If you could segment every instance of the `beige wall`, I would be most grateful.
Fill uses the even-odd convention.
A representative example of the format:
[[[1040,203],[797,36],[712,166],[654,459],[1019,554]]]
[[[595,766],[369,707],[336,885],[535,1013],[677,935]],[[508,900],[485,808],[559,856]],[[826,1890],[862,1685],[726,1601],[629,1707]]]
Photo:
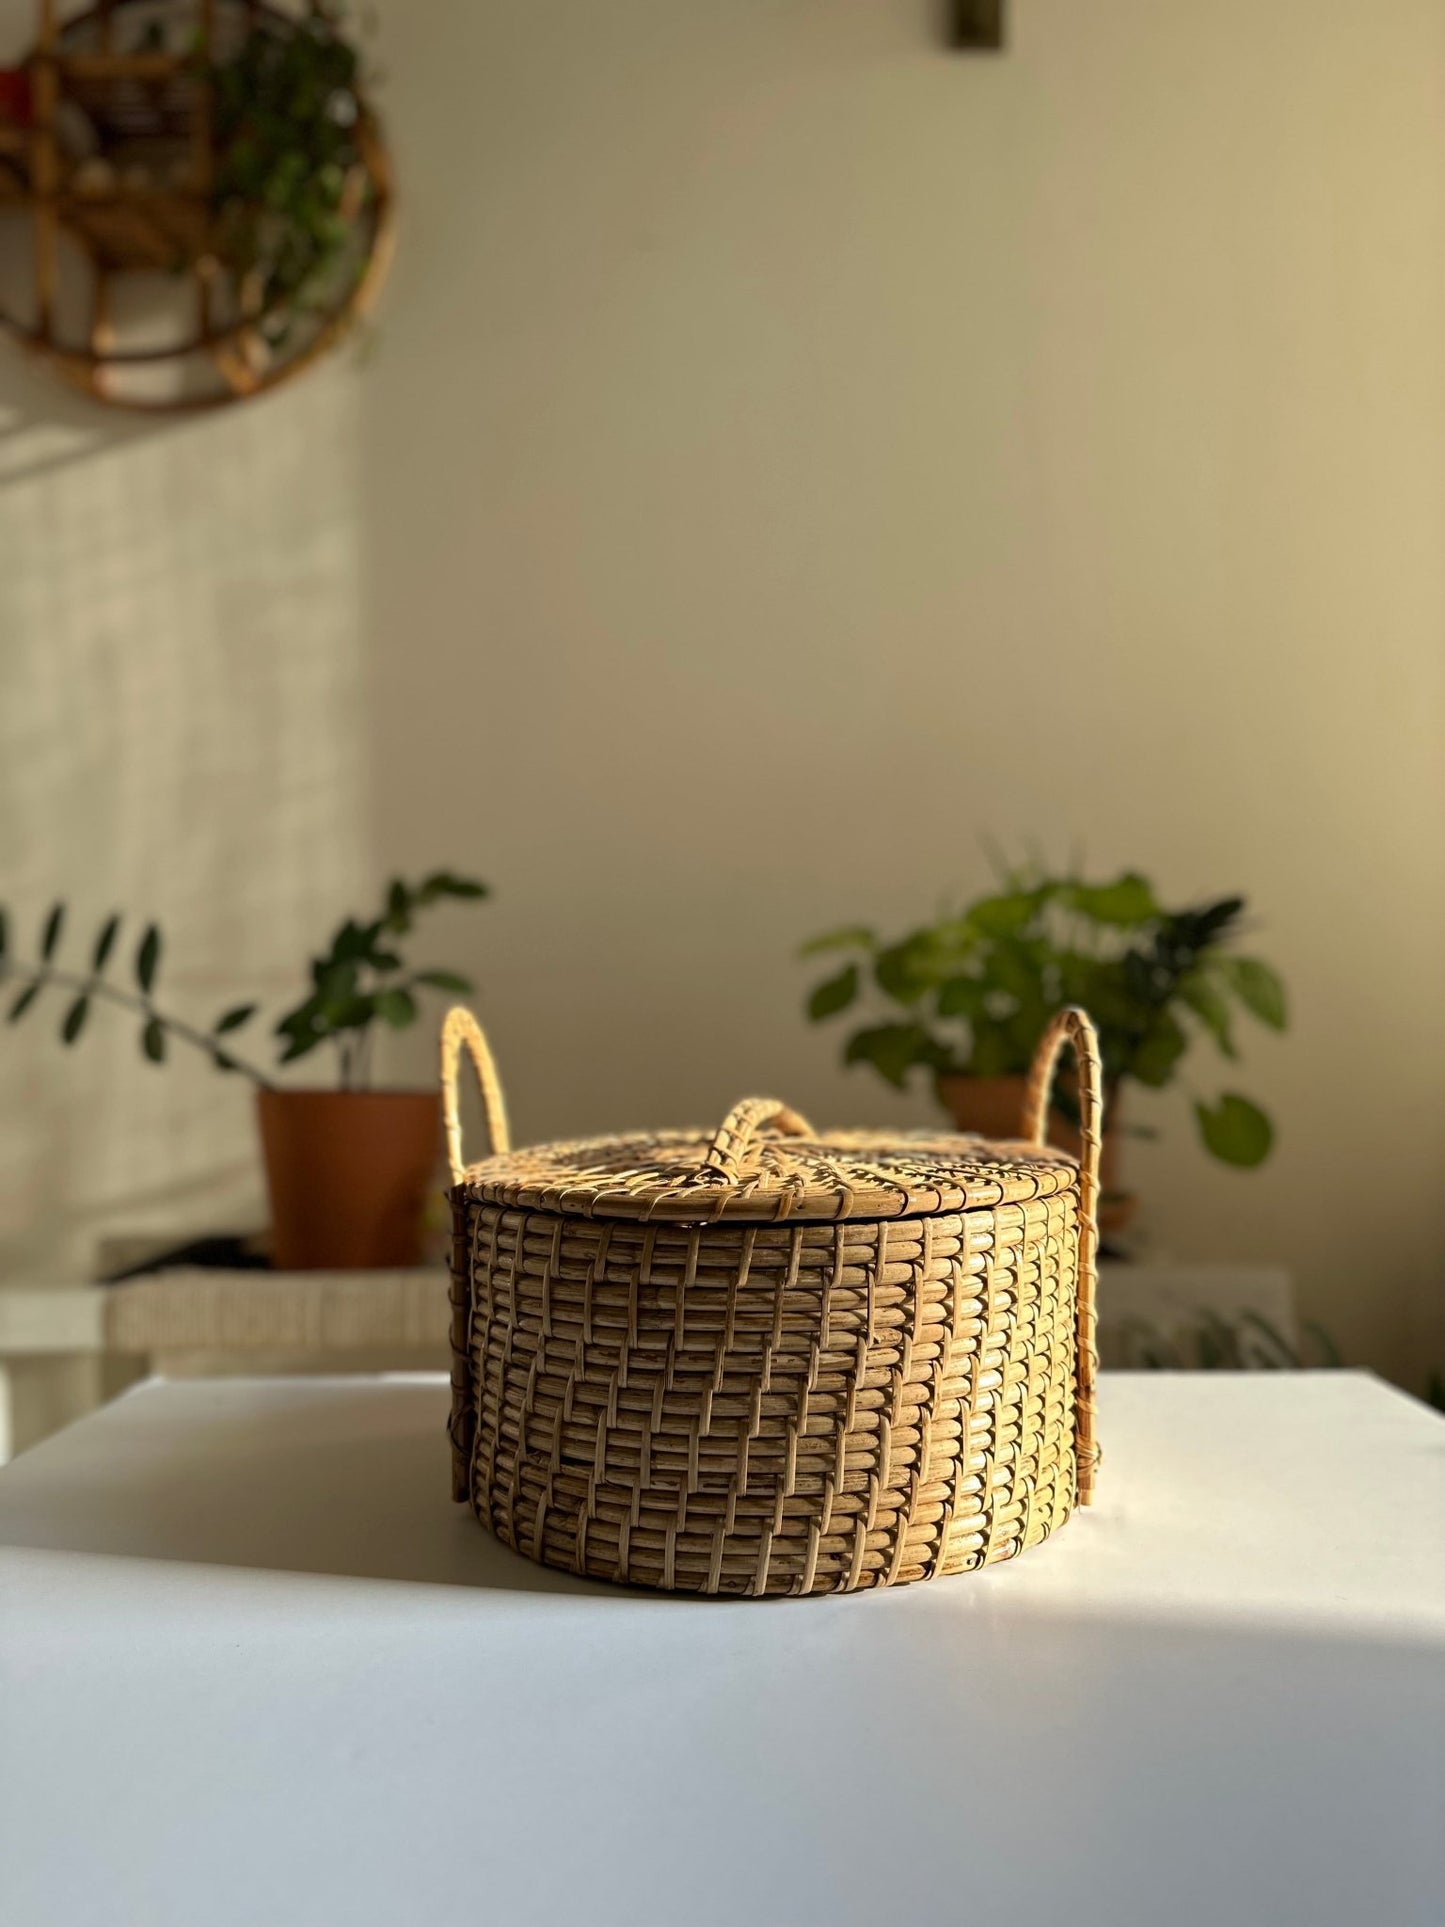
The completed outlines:
[[[392,861],[440,848],[498,883],[473,952],[524,1134],[713,1117],[744,1089],[774,1089],[826,1119],[926,1115],[833,1063],[833,1042],[799,1022],[798,938],[855,917],[902,923],[985,877],[978,835],[1147,868],[1176,897],[1242,888],[1296,997],[1293,1035],[1253,1042],[1240,1081],[1278,1111],[1280,1153],[1260,1175],[1228,1174],[1204,1160],[1178,1094],[1150,1106],[1168,1135],[1133,1156],[1159,1243],[1182,1254],[1288,1259],[1312,1308],[1358,1356],[1402,1371],[1422,1343],[1422,1304],[1440,1293],[1445,854],[1440,770],[1445,511],[1445,18],[1432,0],[1327,8],[1315,0],[1014,0],[1015,48],[1004,60],[949,57],[913,0],[505,0],[466,9],[411,1],[388,12],[387,95],[401,144],[407,237],[367,386],[365,472],[379,844]]]
[[[1327,8],[1317,0],[1014,0],[1015,46],[1003,60],[947,55],[922,0],[391,0],[380,43],[403,194],[403,245],[370,360],[213,423],[103,444],[1,491],[12,650],[29,708],[8,707],[30,789],[8,822],[29,897],[64,875],[96,905],[143,895],[181,921],[177,962],[205,996],[244,926],[247,965],[275,972],[355,886],[370,833],[375,864],[469,863],[497,884],[497,903],[446,930],[479,975],[523,1136],[714,1117],[741,1091],[771,1088],[823,1119],[924,1118],[928,1105],[835,1069],[833,1039],[802,1024],[798,939],[839,920],[904,923],[985,879],[979,836],[1148,869],[1175,898],[1242,888],[1296,997],[1293,1034],[1257,1040],[1237,1081],[1276,1110],[1282,1143],[1265,1172],[1241,1177],[1204,1160],[1178,1093],[1149,1106],[1167,1135],[1132,1155],[1157,1246],[1185,1256],[1281,1258],[1352,1357],[1416,1377],[1445,1354],[1441,1313],[1445,916],[1441,645],[1445,614],[1445,18],[1432,0]],[[89,1153],[124,1135],[126,1183],[163,1185],[181,1156],[196,1221],[236,1194],[246,1095],[227,1084],[176,1085],[188,1129],[151,1132],[161,1089],[123,1056],[33,1060],[3,1039],[13,1119],[0,1146],[10,1247],[32,1254],[99,1193]],[[140,532],[151,545],[146,584],[102,621],[78,552],[123,572]],[[175,725],[116,729],[115,685],[161,690]],[[363,640],[372,660],[369,720],[358,740],[346,704]],[[26,433],[72,419],[27,375]],[[154,770],[150,812],[118,805]],[[79,637],[60,677],[54,636]]]

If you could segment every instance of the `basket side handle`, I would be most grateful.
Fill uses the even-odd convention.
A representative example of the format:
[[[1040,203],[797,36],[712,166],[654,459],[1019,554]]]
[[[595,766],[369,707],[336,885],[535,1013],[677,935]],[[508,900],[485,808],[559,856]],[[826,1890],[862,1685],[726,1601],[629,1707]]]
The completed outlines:
[[[768,1126],[785,1135],[805,1138],[813,1135],[812,1127],[805,1118],[776,1098],[753,1097],[740,1100],[728,1113],[714,1134],[699,1170],[699,1175],[735,1183],[740,1177],[759,1132]]]
[[[459,1187],[465,1173],[458,1099],[458,1073],[462,1048],[469,1052],[482,1092],[492,1153],[510,1150],[510,1136],[501,1086],[486,1036],[469,1009],[452,1007],[443,1022],[440,1039],[440,1071],[448,1160],[453,1189],[450,1300],[451,1397],[448,1430],[451,1446],[453,1500],[465,1504],[470,1498],[476,1415],[472,1365],[473,1255],[471,1248],[471,1212]]]
[[[491,1152],[495,1155],[507,1152],[511,1147],[505,1101],[492,1053],[480,1024],[468,1009],[457,1005],[448,1012],[442,1026],[440,1044],[440,1071],[448,1161],[453,1185],[460,1183],[466,1168],[462,1153],[462,1135],[458,1097],[458,1078],[460,1054],[464,1045],[470,1056],[482,1093]]]
[[[1103,1070],[1096,1029],[1086,1012],[1078,1006],[1067,1006],[1054,1015],[1038,1047],[1026,1084],[1022,1136],[1040,1146],[1046,1143],[1050,1102],[1058,1060],[1066,1044],[1072,1049],[1076,1065],[1081,1139],[1079,1263],[1077,1290],[1077,1382],[1075,1416],[1075,1444],[1079,1503],[1092,1502],[1100,1456],[1096,1435],[1096,1381],[1097,1377],[1096,1314],[1099,1170],[1103,1124]]]

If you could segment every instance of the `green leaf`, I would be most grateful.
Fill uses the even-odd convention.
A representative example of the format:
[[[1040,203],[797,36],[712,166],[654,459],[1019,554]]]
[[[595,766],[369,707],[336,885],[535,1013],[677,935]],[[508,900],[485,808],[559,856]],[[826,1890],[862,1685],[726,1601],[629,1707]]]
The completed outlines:
[[[149,994],[155,981],[161,950],[162,941],[159,929],[153,924],[147,927],[137,951],[135,966],[138,984],[143,993]]]
[[[857,964],[849,964],[841,971],[816,986],[808,999],[807,1010],[809,1018],[814,1021],[823,1020],[845,1009],[855,1001],[859,991],[860,976]]]
[[[1221,1161],[1243,1168],[1257,1167],[1269,1155],[1274,1139],[1273,1127],[1267,1115],[1250,1101],[1235,1093],[1224,1093],[1214,1107],[1196,1101],[1195,1110],[1202,1139],[1207,1149]]]
[[[414,983],[454,993],[464,994],[474,991],[476,985],[472,979],[460,973],[444,970],[434,969],[416,973]]]
[[[1028,1067],[1028,1056],[1021,1057],[1007,1027],[993,1022],[974,1022],[968,1068],[970,1074],[981,1077],[1003,1076],[1021,1073]]]
[[[1121,1068],[1122,1072],[1151,1088],[1163,1088],[1170,1082],[1180,1059],[1188,1048],[1189,1037],[1173,1017],[1161,1012]]]
[[[238,1029],[249,1021],[259,1007],[253,1002],[233,1008],[218,1018],[213,1028],[213,1034],[219,1036]]]
[[[1064,893],[1064,901],[1081,914],[1097,922],[1119,927],[1133,927],[1150,921],[1161,913],[1150,884],[1141,876],[1133,872],[1122,875],[1113,883],[1102,885],[1073,884]]]
[[[1218,947],[1245,910],[1245,899],[1234,895],[1173,916],[1168,920],[1184,933],[1191,946],[1197,949]]]
[[[122,921],[120,914],[114,914],[107,921],[99,933],[92,957],[92,971],[97,974],[103,970],[112,952]]]
[[[1015,933],[1031,922],[1044,900],[1043,892],[1037,888],[1000,894],[978,900],[967,911],[967,921],[984,936],[997,938]]]
[[[295,1061],[315,1049],[324,1039],[324,1034],[318,1031],[314,1032],[292,1034],[286,1048],[281,1054],[279,1061],[283,1064]]]
[[[957,1016],[975,1020],[983,1018],[987,1010],[988,984],[982,979],[964,974],[948,979],[940,988],[937,999],[938,1015],[945,1017]]]
[[[83,1029],[88,1013],[90,997],[81,994],[70,1006],[63,1021],[61,1032],[62,1042],[68,1046],[77,1039]]]
[[[927,1032],[918,1024],[890,1024],[862,1030],[849,1039],[844,1054],[845,1064],[868,1062],[889,1082],[899,1089],[905,1088],[908,1071],[917,1063],[930,1061],[935,1053]]]
[[[28,1010],[38,996],[43,985],[37,980],[21,991],[9,1008],[8,1021],[13,1024]]]
[[[274,1034],[279,1037],[293,1038],[314,1033],[317,1042],[323,1033],[320,1019],[321,1003],[319,992],[280,1018],[274,1028]]]
[[[1286,993],[1281,979],[1271,967],[1260,960],[1242,957],[1230,957],[1220,961],[1239,999],[1259,1021],[1276,1030],[1284,1031],[1288,1021]]]
[[[411,928],[411,895],[404,882],[398,878],[389,885],[387,896],[387,911],[385,927],[395,934],[405,934]]]
[[[1013,938],[1003,938],[996,943],[985,968],[990,987],[1002,990],[1021,1004],[1036,1005],[1042,1008],[1047,1004],[1043,989],[1043,958],[1047,953],[1039,946]]]
[[[488,886],[477,880],[461,877],[447,871],[438,871],[426,878],[415,893],[418,904],[430,904],[440,897],[474,900],[484,898],[490,894]]]
[[[1123,957],[1068,966],[1061,974],[1061,988],[1067,983],[1064,1000],[1081,1003],[1100,1028],[1132,1033],[1147,1021],[1152,1007],[1146,999],[1142,1004],[1131,986],[1129,966],[1135,961],[1131,953]]]
[[[834,930],[811,939],[800,948],[798,955],[804,959],[836,949],[861,948],[872,951],[878,941],[873,930],[868,926],[854,925]]]
[[[163,1025],[159,1019],[152,1017],[145,1025],[142,1034],[142,1047],[145,1057],[153,1063],[159,1064],[165,1061],[167,1045],[166,1033]]]
[[[1179,984],[1179,997],[1207,1028],[1222,1053],[1233,1060],[1237,1055],[1232,1036],[1230,1010],[1226,998],[1209,978],[1201,972],[1186,976]]]
[[[911,969],[909,944],[905,941],[889,946],[878,952],[874,962],[874,976],[879,988],[893,1000],[905,1004],[915,1002],[923,995],[926,985],[916,980]]]
[[[372,994],[359,993],[327,1004],[320,1015],[323,1027],[333,1033],[344,1030],[361,1030],[367,1028],[378,1016],[381,997],[392,993],[383,992]]]
[[[360,964],[328,964],[316,981],[316,996],[310,1000],[318,1012],[330,1004],[339,1004],[343,999],[355,994],[356,982],[360,976]]]
[[[49,961],[53,956],[58,946],[65,921],[65,906],[63,902],[57,902],[50,910],[43,929],[40,946],[40,953],[42,960]]]
[[[363,925],[349,918],[334,935],[329,955],[313,965],[313,973],[318,974],[318,981],[331,968],[368,961],[382,932],[383,920]]]
[[[418,1011],[415,999],[408,990],[391,987],[376,994],[374,1001],[376,1013],[389,1025],[396,1029],[405,1028],[415,1021]]]
[[[874,961],[874,975],[879,988],[894,1001],[905,1004],[915,1003],[929,990],[955,973],[961,960],[953,936],[953,926],[946,929],[920,931],[878,952]]]

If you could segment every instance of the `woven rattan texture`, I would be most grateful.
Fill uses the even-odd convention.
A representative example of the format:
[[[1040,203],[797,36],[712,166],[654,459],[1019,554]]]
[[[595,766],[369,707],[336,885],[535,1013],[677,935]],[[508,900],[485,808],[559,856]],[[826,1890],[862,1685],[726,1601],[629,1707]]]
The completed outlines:
[[[499,1538],[534,1559],[600,1578],[712,1594],[808,1594],[911,1581],[1003,1560],[1046,1537],[1076,1503],[1075,1414],[1080,1199],[1076,1167],[1033,1152],[1039,1196],[904,1220],[777,1224],[620,1222],[521,1208],[478,1195],[480,1166],[453,1193],[454,1460],[458,1492]]]
[[[568,1215],[654,1221],[822,1221],[911,1217],[1046,1197],[1078,1184],[1077,1163],[1064,1152],[1028,1143],[1002,1144],[953,1135],[834,1131],[825,1138],[758,1137],[748,1144],[746,1162],[738,1166],[716,1136],[676,1132],[542,1145],[468,1165],[462,1179],[478,1200]]]

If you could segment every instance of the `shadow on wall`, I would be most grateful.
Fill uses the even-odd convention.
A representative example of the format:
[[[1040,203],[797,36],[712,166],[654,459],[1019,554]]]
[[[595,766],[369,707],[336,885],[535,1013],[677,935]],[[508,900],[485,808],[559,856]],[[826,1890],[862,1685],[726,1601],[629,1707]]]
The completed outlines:
[[[31,481],[92,457],[100,449],[121,447],[163,431],[166,421],[127,415],[112,428],[95,406],[67,393],[56,380],[54,398],[41,396],[40,389],[47,379],[43,369],[27,364],[22,350],[0,340],[0,492],[17,482]]]
[[[0,741],[0,873],[26,942],[56,896],[72,903],[74,960],[111,908],[163,921],[171,947],[166,974],[180,1004],[211,1012],[239,986],[284,995],[312,940],[367,876],[362,763],[355,372],[344,359],[268,400],[188,418],[126,417],[86,402],[7,344],[0,346],[0,628],[5,655]],[[0,1276],[40,1277],[89,1267],[97,1237],[110,1230],[254,1222],[261,1208],[248,1089],[200,1064],[145,1065],[124,1014],[96,1010],[84,1049],[62,1054],[55,1036],[64,1005],[38,1006],[23,1028],[0,1030]]]

